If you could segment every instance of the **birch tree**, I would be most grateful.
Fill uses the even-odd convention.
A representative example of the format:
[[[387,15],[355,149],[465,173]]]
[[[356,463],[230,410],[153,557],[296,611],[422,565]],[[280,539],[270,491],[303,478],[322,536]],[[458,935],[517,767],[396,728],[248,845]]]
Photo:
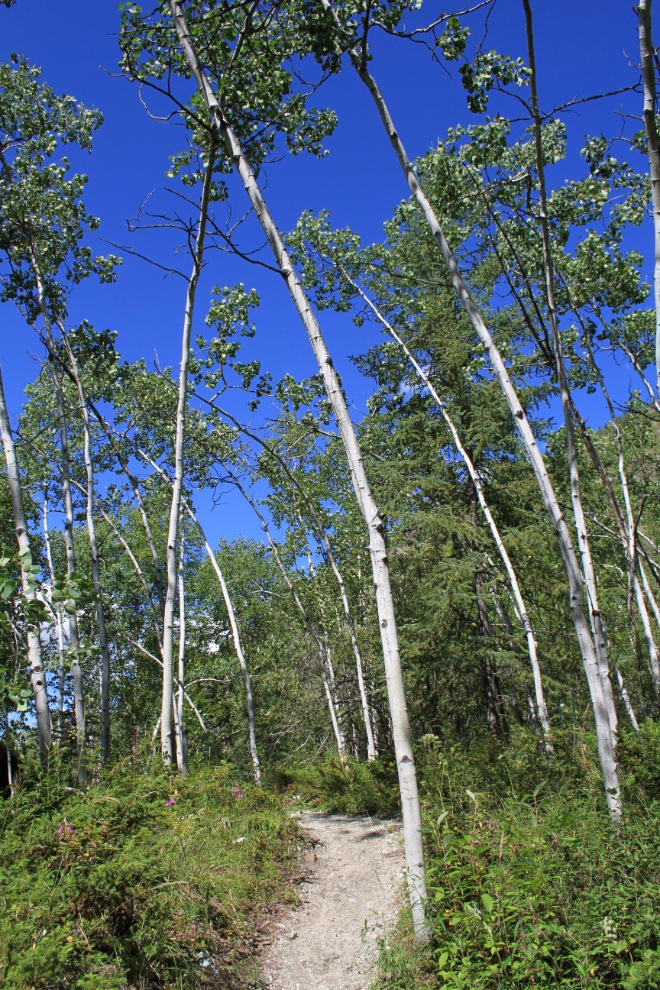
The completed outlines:
[[[519,399],[501,355],[466,285],[432,206],[421,186],[379,87],[371,73],[367,70],[365,57],[353,44],[345,41],[345,30],[328,0],[321,0],[323,8],[332,18],[338,38],[342,40],[354,68],[371,95],[405,178],[431,230],[437,246],[447,266],[455,290],[482,344],[506,399],[535,473],[543,500],[557,536],[569,583],[572,615],[592,700],[598,742],[600,761],[608,806],[613,819],[618,820],[621,814],[621,798],[608,711],[594,642],[584,606],[584,582],[567,525],[527,415]]]
[[[276,263],[307,333],[345,449],[356,495],[368,531],[375,589],[402,802],[408,885],[416,933],[422,940],[428,936],[428,929],[424,917],[426,894],[420,806],[410,727],[406,703],[383,520],[374,500],[364,466],[361,450],[338,377],[317,321],[297,275],[291,264],[280,233],[267,206],[252,167],[228,116],[230,105],[226,88],[220,103],[207,70],[200,61],[199,47],[190,32],[181,3],[172,0],[168,8],[185,63],[185,71],[192,73],[207,111],[210,124],[224,145],[227,156],[236,169],[273,253]],[[238,53],[248,33],[254,32],[249,14],[238,36],[236,47],[229,56],[231,68],[236,67]],[[134,53],[125,55],[125,67],[131,61],[133,77],[144,78],[145,72],[136,62]],[[146,47],[145,28],[137,14],[130,14],[142,38],[142,45]],[[221,64],[213,66],[213,72],[222,76],[225,67]],[[130,53],[125,35],[124,52]]]
[[[36,599],[34,584],[31,578],[32,562],[29,533],[25,511],[19,470],[11,427],[7,409],[2,378],[0,373],[0,426],[9,482],[16,534],[21,562],[21,575],[23,594],[28,603],[34,603]],[[38,624],[28,624],[27,633],[28,655],[32,688],[35,701],[40,757],[43,770],[47,770],[51,745],[51,727],[45,668],[42,655]]]
[[[167,543],[167,579],[163,626],[163,684],[161,718],[161,748],[163,761],[167,766],[174,762],[174,743],[172,731],[173,691],[173,632],[174,610],[177,581],[177,566],[176,551],[179,515],[184,477],[184,452],[190,351],[196,292],[203,263],[208,210],[211,194],[215,162],[215,146],[212,142],[206,163],[199,220],[194,245],[193,269],[188,283],[182,339],[182,347],[179,377],[175,440],[175,464]]]
[[[652,41],[652,17],[651,12],[652,0],[640,0],[638,5],[635,9],[638,16],[640,53],[644,94],[643,117],[651,183],[652,211],[654,230],[654,295],[656,328],[655,339],[655,356],[657,392],[660,396],[660,147],[657,130],[656,73],[657,56]]]

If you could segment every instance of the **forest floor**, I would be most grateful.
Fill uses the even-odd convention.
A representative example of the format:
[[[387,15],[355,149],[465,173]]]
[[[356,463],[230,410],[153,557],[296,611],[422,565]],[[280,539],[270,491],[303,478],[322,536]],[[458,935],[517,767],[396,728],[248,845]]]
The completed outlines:
[[[381,941],[395,922],[400,904],[404,859],[400,823],[367,817],[352,817],[306,812],[299,819],[306,845],[301,861],[306,875],[301,887],[301,905],[293,912],[270,924],[269,931],[274,940],[261,958],[261,978],[267,990],[366,990],[376,973]]]

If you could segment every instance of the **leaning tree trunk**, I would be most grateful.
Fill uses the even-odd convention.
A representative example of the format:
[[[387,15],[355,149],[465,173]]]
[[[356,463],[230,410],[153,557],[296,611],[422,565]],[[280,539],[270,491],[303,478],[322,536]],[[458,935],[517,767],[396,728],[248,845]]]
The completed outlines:
[[[178,666],[178,687],[176,701],[177,714],[176,723],[176,747],[177,765],[183,776],[188,774],[187,732],[183,719],[185,680],[185,654],[186,632],[185,605],[184,567],[185,557],[185,538],[180,516],[179,521],[179,534],[180,545],[178,575],[179,633]]]
[[[64,655],[64,638],[63,623],[61,611],[57,608],[56,615],[58,642],[58,689],[57,700],[58,722],[58,732],[60,743],[63,737],[64,719],[64,698],[65,678]],[[48,522],[48,499],[45,491],[44,495],[43,514],[44,540],[46,549],[51,587],[54,588],[55,575],[52,556]],[[51,597],[51,608],[52,606],[52,595]]]
[[[330,661],[327,670],[323,644],[317,631],[308,616],[306,611],[282,562],[267,525],[255,502],[245,490],[233,473],[224,466],[232,478],[234,484],[251,506],[259,519],[278,567],[285,583],[303,620],[304,625],[316,647],[319,660],[319,667],[339,756],[343,762],[345,755],[345,740],[338,716],[338,707],[336,699],[333,695],[331,685],[328,679],[328,668],[331,675],[331,681],[335,680]]]
[[[190,348],[196,291],[202,267],[207,220],[207,213],[212,182],[215,147],[212,143],[205,175],[192,274],[188,283],[182,342],[182,352],[179,379],[175,440],[175,465],[167,544],[167,579],[163,626],[163,674],[161,720],[161,750],[164,763],[170,766],[174,761],[174,742],[172,734],[173,694],[173,631],[174,609],[177,581],[177,566],[176,551],[178,524],[184,473],[184,452]]]
[[[64,538],[67,562],[67,570],[69,574],[76,573],[76,559],[74,541],[74,512],[71,488],[71,479],[67,424],[63,393],[55,365],[55,354],[50,315],[48,310],[42,278],[36,255],[31,258],[46,335],[46,339],[49,353],[48,363],[56,401],[57,415],[61,446],[61,471],[66,521],[64,529]],[[76,747],[78,762],[78,782],[81,786],[87,783],[88,775],[84,752],[86,730],[85,725],[84,690],[83,675],[78,661],[79,636],[77,614],[69,615],[69,637],[72,660],[72,674],[74,690],[74,710],[76,725]]]
[[[377,755],[376,751],[365,683],[362,657],[357,638],[353,618],[350,609],[343,579],[331,550],[325,527],[321,526],[321,533],[323,541],[333,573],[340,589],[344,611],[347,622],[356,665],[356,670],[364,723],[367,740],[367,753],[368,761],[374,761]],[[313,563],[308,541],[305,532],[305,538],[309,568],[313,579],[317,577]],[[303,519],[299,514],[299,520],[304,533],[305,529]],[[329,660],[329,648],[326,643],[327,650]]]
[[[656,366],[657,393],[660,397],[660,149],[656,121],[656,74],[655,53],[652,42],[651,0],[639,0],[637,11],[639,22],[640,53],[644,88],[644,104],[643,115],[650,171],[655,243],[654,286],[654,296],[656,316],[655,362]]]
[[[97,620],[102,661],[101,682],[101,729],[100,750],[103,760],[108,761],[111,756],[110,717],[110,658],[100,578],[100,563],[94,518],[94,493],[95,479],[91,448],[91,436],[90,419],[77,360],[69,343],[63,324],[60,322],[60,329],[67,351],[77,389],[84,432],[84,457],[87,479],[87,494],[86,517],[92,564],[93,583],[97,597]]]
[[[343,443],[357,500],[369,533],[370,550],[393,731],[395,753],[401,794],[408,886],[415,930],[418,938],[428,938],[429,930],[425,915],[426,890],[421,812],[409,720],[405,695],[383,519],[373,499],[363,462],[362,454],[340,383],[315,316],[285,249],[279,232],[269,211],[241,145],[225,117],[209,81],[199,62],[179,0],[170,0],[170,8],[182,49],[215,125],[217,126],[271,247],[278,266],[308,335]]]
[[[1,373],[0,374],[0,429],[7,466],[8,479],[15,524],[15,530],[20,551],[25,564],[31,560],[29,533],[24,507],[20,477],[11,427],[7,410]],[[35,702],[40,756],[43,769],[47,771],[51,740],[51,727],[45,671],[43,663],[38,629],[28,627],[27,632],[28,655],[31,672],[31,681]],[[27,570],[22,568],[22,584],[24,596],[30,601],[36,600],[34,588],[27,578]]]
[[[538,715],[543,729],[546,750],[550,755],[554,752],[549,737],[550,729],[535,638],[520,589],[516,573],[487,502],[480,478],[468,453],[464,448],[455,425],[448,412],[446,405],[440,398],[430,379],[398,333],[358,284],[343,270],[344,276],[355,288],[390,334],[401,346],[420,379],[425,385],[438,406],[451,434],[456,448],[464,462],[474,486],[480,506],[485,517],[510,581],[511,586],[521,624],[525,631],[534,681]]]
[[[256,739],[255,715],[251,680],[248,667],[242,647],[238,625],[232,601],[223,574],[216,557],[195,514],[190,506],[184,501],[184,505],[192,521],[196,525],[210,561],[220,584],[229,619],[236,654],[242,671],[246,693],[246,699],[248,718],[250,750],[254,770],[255,780],[260,784],[261,778],[261,772]]]
[[[349,51],[349,56],[360,77],[370,91],[407,182],[423,213],[449,271],[456,292],[487,354],[520,434],[536,476],[540,491],[557,536],[568,579],[571,611],[586,674],[595,715],[601,768],[603,774],[607,803],[613,818],[619,820],[621,812],[621,799],[608,716],[593,640],[584,608],[584,588],[580,570],[568,529],[531,426],[514,388],[501,355],[470,295],[432,207],[422,189],[400,138],[394,126],[387,106],[375,81],[354,51]],[[322,6],[333,13],[329,0],[321,0]]]
[[[579,548],[581,555],[591,623],[596,653],[613,745],[616,743],[617,718],[608,666],[605,634],[597,596],[597,583],[581,496],[579,470],[572,408],[556,308],[554,282],[554,269],[549,231],[545,177],[545,163],[542,142],[542,124],[538,106],[534,44],[531,6],[529,0],[523,0],[526,22],[529,58],[531,75],[530,80],[536,163],[539,185],[539,217],[542,239],[546,296],[555,354],[556,369],[565,424],[572,504]]]

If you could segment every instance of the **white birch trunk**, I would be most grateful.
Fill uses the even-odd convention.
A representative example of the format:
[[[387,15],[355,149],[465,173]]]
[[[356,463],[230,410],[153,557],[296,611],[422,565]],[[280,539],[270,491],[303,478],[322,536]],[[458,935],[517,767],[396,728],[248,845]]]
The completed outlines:
[[[87,494],[86,517],[92,565],[93,581],[97,599],[97,621],[102,662],[100,695],[101,721],[100,754],[103,761],[109,761],[111,756],[110,719],[110,659],[100,576],[100,564],[94,518],[94,492],[95,480],[91,449],[91,434],[89,414],[77,361],[68,340],[63,324],[60,322],[60,329],[67,351],[77,389],[84,432],[84,457],[87,479]]]
[[[64,705],[65,672],[64,661],[64,636],[62,616],[60,609],[54,609],[56,616],[56,620],[58,643],[58,692],[57,696],[58,728],[59,740],[62,740],[64,723],[63,719]],[[43,514],[43,523],[44,535],[51,586],[51,590],[54,585],[55,576],[52,555],[48,522],[48,499],[44,493]],[[51,598],[51,609],[53,607]]]
[[[565,424],[572,504],[579,549],[581,554],[593,639],[611,734],[612,752],[616,743],[617,715],[609,673],[604,630],[597,595],[597,583],[588,538],[588,534],[581,496],[578,461],[570,396],[555,303],[553,263],[548,222],[545,171],[542,143],[542,127],[538,104],[531,5],[528,0],[523,0],[526,20],[529,60],[531,73],[530,82],[537,171],[539,184],[539,216],[542,238],[547,302],[554,344],[557,375]]]
[[[2,377],[0,372],[0,429],[7,467],[7,471],[18,546],[30,560],[30,540],[24,506],[20,477],[11,427],[6,405]],[[43,663],[38,629],[27,629],[28,658],[30,666],[31,683],[35,701],[40,756],[43,770],[47,770],[51,743],[51,728],[45,670]],[[35,591],[26,578],[26,573],[22,568],[22,581],[23,593],[29,601],[35,601]]]
[[[337,567],[331,550],[328,554],[335,577],[339,585],[345,614],[347,621],[354,655],[363,717],[367,739],[367,749],[368,761],[373,761],[377,757],[363,672],[363,666],[361,653],[357,640],[355,629],[346,594],[342,576]],[[305,533],[306,546],[309,569],[312,576],[315,580],[316,574],[308,542]],[[322,532],[327,553],[329,549],[329,543],[323,526]],[[329,663],[331,662],[329,646],[326,642],[326,651]],[[304,531],[303,519],[299,516],[300,524]]]
[[[632,590],[641,620],[648,651],[652,677],[656,692],[660,697],[660,662],[644,597],[636,574],[639,567],[645,590],[648,586],[637,548],[636,528],[626,469],[622,438],[615,414],[615,410],[601,372],[596,362],[586,332],[583,338],[583,343],[588,353],[590,364],[598,380],[607,405],[617,444],[618,458],[618,471],[625,505],[625,520],[622,514],[612,487],[594,445],[590,443],[589,448],[604,483],[623,545],[627,567],[629,586]],[[647,595],[655,611],[657,606],[649,588]],[[617,675],[621,685],[621,674],[617,670]]]
[[[67,569],[69,574],[76,572],[76,562],[74,542],[74,513],[71,486],[70,463],[67,424],[62,389],[55,366],[54,345],[50,316],[47,306],[39,265],[35,253],[31,258],[46,335],[49,352],[48,363],[55,396],[61,447],[61,471],[66,521],[64,531],[64,538],[67,562]],[[85,730],[84,688],[82,671],[78,659],[79,637],[77,615],[73,614],[68,617],[69,637],[72,661],[72,674],[74,690],[74,710],[76,726],[76,746],[78,762],[78,782],[81,786],[87,783],[88,775],[84,754]]]
[[[272,551],[275,560],[282,576],[302,617],[305,627],[316,647],[319,660],[319,667],[339,756],[343,760],[345,756],[345,741],[337,714],[337,704],[329,685],[322,641],[308,615],[282,562],[267,525],[255,502],[245,490],[236,477],[229,469],[225,468],[231,476],[235,485],[251,506],[259,519]]]
[[[185,644],[186,630],[185,607],[184,569],[185,555],[185,539],[180,515],[179,522],[180,544],[178,578],[179,631],[178,668],[178,687],[176,700],[177,716],[176,723],[177,727],[176,736],[177,758],[177,765],[182,775],[187,775],[188,770],[186,746],[184,744],[184,727],[183,718],[185,675]]]
[[[653,632],[642,590],[636,573],[633,573],[633,592],[635,601],[642,625],[644,637],[649,655],[651,673],[657,696],[660,695],[660,660],[657,647],[654,639]]]
[[[623,677],[617,664],[616,668],[616,672],[620,690],[620,694],[630,721],[635,731],[639,732],[639,727],[629,695],[625,685]]]
[[[204,181],[198,230],[194,258],[193,270],[188,284],[182,341],[182,354],[180,368],[176,422],[175,447],[175,466],[167,545],[167,582],[163,626],[163,680],[161,718],[161,751],[165,766],[174,763],[174,752],[172,732],[173,678],[173,622],[177,575],[176,544],[184,468],[184,448],[191,335],[197,286],[202,267],[207,220],[207,212],[212,180],[215,146],[212,144]]]
[[[516,573],[487,502],[481,481],[469,455],[463,446],[456,428],[448,412],[446,405],[440,398],[429,378],[397,332],[358,284],[344,271],[344,275],[360,294],[390,334],[401,346],[420,379],[424,383],[439,408],[452,436],[456,449],[464,462],[474,486],[479,503],[507,573],[517,608],[517,614],[526,635],[529,656],[533,674],[538,713],[544,733],[546,750],[550,754],[554,752],[549,738],[550,728],[537,653],[536,642],[527,611],[520,589]]]
[[[658,395],[660,395],[660,150],[656,122],[656,77],[655,54],[652,41],[651,0],[639,0],[638,8],[640,52],[644,91],[644,102],[643,115],[649,162],[649,168],[651,180],[655,259],[654,266],[654,298],[656,314],[656,334],[655,357]]]
[[[406,703],[383,520],[373,498],[368,481],[359,444],[342,390],[319,326],[296,273],[291,264],[280,235],[237,138],[227,121],[194,49],[180,0],[170,0],[169,5],[182,49],[205,102],[241,178],[309,338],[345,449],[356,497],[369,532],[372,566],[392,723],[401,797],[408,886],[415,931],[418,938],[427,939],[431,933],[425,917],[426,890],[421,812],[409,720]]]
[[[260,784],[261,772],[256,739],[254,706],[251,680],[248,667],[242,647],[238,625],[233,606],[223,574],[215,555],[196,516],[184,500],[183,504],[196,527],[204,544],[207,554],[220,584],[230,623],[235,651],[240,665],[245,685],[249,730],[249,741],[255,779]]]
[[[504,362],[461,276],[456,262],[429,201],[422,190],[382,95],[374,79],[362,64],[355,52],[349,51],[349,56],[360,77],[370,91],[407,182],[425,217],[449,271],[456,292],[487,354],[518,429],[536,476],[544,503],[556,532],[569,583],[571,610],[594,709],[600,761],[608,806],[613,819],[619,820],[621,812],[621,798],[608,715],[596,653],[588,622],[584,612],[584,590],[580,570],[568,529],[531,426],[510,379]],[[328,0],[321,0],[324,8],[334,13]]]

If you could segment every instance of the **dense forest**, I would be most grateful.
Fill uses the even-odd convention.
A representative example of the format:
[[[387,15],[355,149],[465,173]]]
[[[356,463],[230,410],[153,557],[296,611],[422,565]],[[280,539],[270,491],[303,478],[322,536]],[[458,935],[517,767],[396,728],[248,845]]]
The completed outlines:
[[[120,244],[102,244],[77,163],[93,151],[104,110],[54,90],[27,50],[0,63],[0,300],[22,329],[3,338],[0,420],[4,457],[0,479],[0,784],[0,984],[9,988],[261,988],[245,936],[270,904],[295,904],[298,832],[293,807],[402,819],[406,863],[400,925],[381,945],[378,985],[405,988],[660,987],[660,122],[656,107],[660,61],[652,39],[651,0],[617,14],[626,82],[567,96],[544,91],[536,57],[548,59],[534,1],[478,0],[458,11],[390,0],[166,0],[152,7],[122,2],[116,15],[115,72],[151,119],[174,125],[170,150]],[[393,212],[377,206],[383,235],[374,242],[324,209],[303,211],[291,230],[278,217],[267,179],[286,175],[295,156],[323,159],[339,118],[323,94],[339,72],[352,78],[354,114],[371,113],[383,133],[373,167],[400,178],[400,201]],[[121,327],[105,327],[104,299],[119,293],[129,264],[156,270],[178,286],[178,352],[124,359]],[[402,78],[435,127],[435,102],[451,81],[453,127],[415,160],[405,150],[407,120],[386,103],[394,52],[412,49],[438,72],[433,99]],[[318,371],[307,377],[269,367],[269,312],[254,285],[257,270],[288,298],[286,355],[311,350]],[[6,401],[8,359],[18,350],[38,356],[19,411]],[[210,537],[228,497],[255,517],[249,535]],[[487,35],[498,18],[517,18],[511,51],[493,50]],[[342,178],[365,201],[372,196],[370,176],[356,169]],[[349,373],[366,382],[367,408],[360,409],[342,383]],[[330,346],[338,323],[351,325],[352,354]],[[93,282],[97,301],[80,322],[77,298]],[[226,256],[241,266],[243,281],[224,286]],[[583,134],[594,106],[611,128]],[[147,236],[165,231],[177,241],[169,255]],[[1,0],[6,23],[25,0]],[[391,57],[382,73],[378,53],[385,37]]]

